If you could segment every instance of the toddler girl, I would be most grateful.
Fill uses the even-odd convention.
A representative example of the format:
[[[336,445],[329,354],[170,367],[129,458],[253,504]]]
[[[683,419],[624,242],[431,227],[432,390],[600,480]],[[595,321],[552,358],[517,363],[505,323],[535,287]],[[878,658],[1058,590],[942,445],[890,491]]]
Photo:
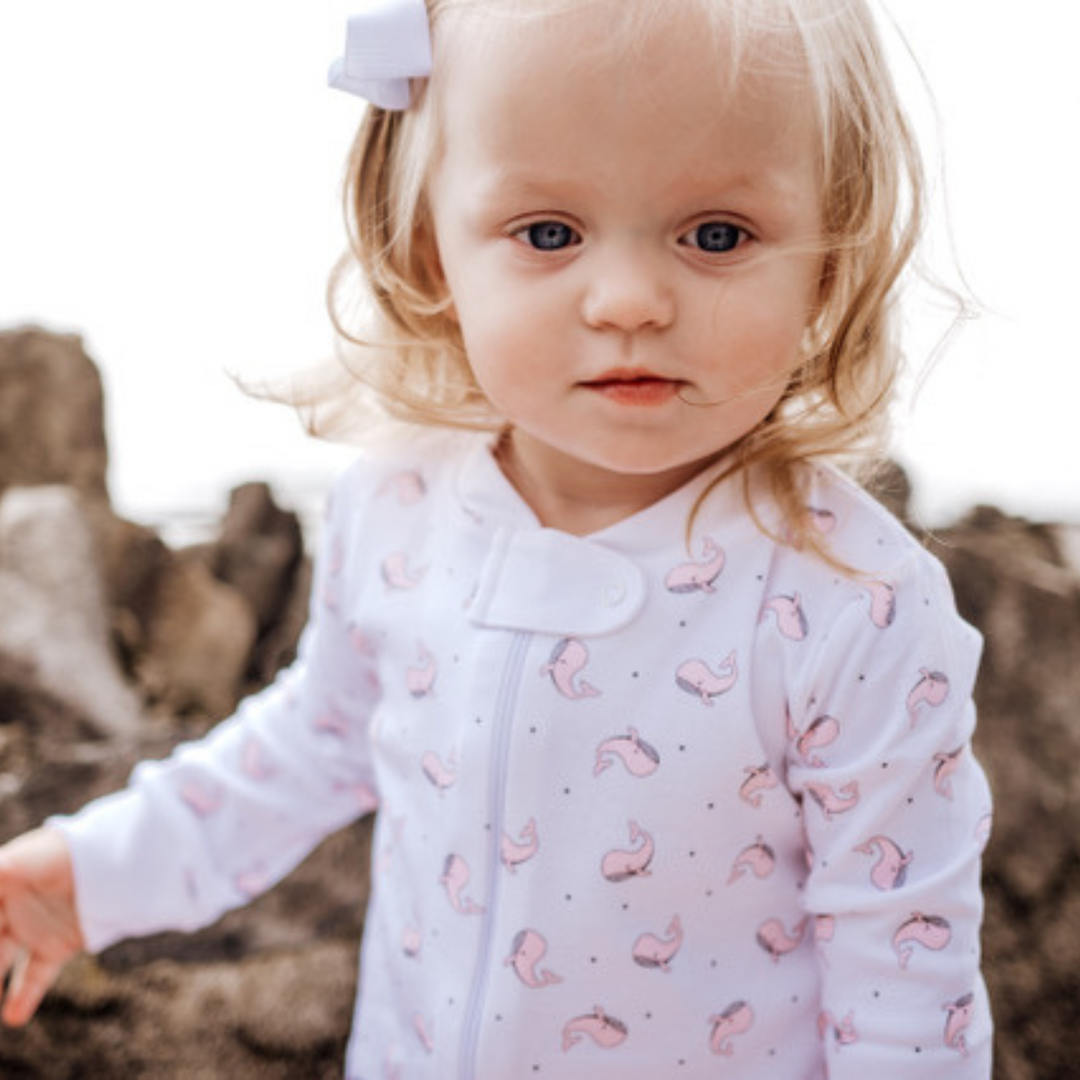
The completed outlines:
[[[896,377],[891,301],[920,226],[920,168],[862,0],[383,0],[366,3],[331,80],[371,99],[348,175],[355,248],[371,301],[345,387],[321,384],[303,396],[322,421],[350,415],[373,386],[397,416],[426,422],[441,434],[382,442],[339,481],[324,532],[309,624],[296,666],[203,741],[137,770],[128,789],[12,844],[0,855],[0,961],[16,969],[4,1016],[24,1022],[66,957],[131,935],[203,925],[277,881],[330,831],[379,808],[357,1014],[346,1067],[349,1077],[854,1077],[986,1077],[992,1024],[979,971],[979,854],[988,831],[989,791],[969,748],[979,636],[958,618],[941,567],[831,461],[871,445]]]

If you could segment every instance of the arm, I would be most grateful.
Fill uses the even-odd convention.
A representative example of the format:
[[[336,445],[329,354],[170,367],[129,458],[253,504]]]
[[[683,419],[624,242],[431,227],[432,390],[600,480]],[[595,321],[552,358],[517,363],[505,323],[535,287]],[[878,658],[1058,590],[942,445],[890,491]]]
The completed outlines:
[[[991,1021],[979,970],[980,855],[989,825],[990,797],[986,781],[969,748],[975,719],[971,693],[981,645],[978,635],[956,615],[947,581],[935,562],[917,555],[895,577],[895,619],[884,625],[869,618],[865,595],[840,611],[801,673],[799,694],[793,697],[792,737],[788,752],[789,785],[802,798],[807,838],[813,861],[804,901],[816,922],[822,982],[821,1026],[831,1077],[936,1077],[971,1080],[989,1076]],[[822,716],[835,722],[836,738],[816,748],[805,732]]]
[[[368,750],[367,721],[379,697],[373,657],[357,648],[343,615],[352,570],[347,560],[333,554],[356,549],[357,537],[350,534],[355,516],[338,489],[317,567],[309,620],[296,664],[271,687],[242,704],[237,713],[200,741],[181,747],[166,761],[140,764],[127,789],[93,803],[75,816],[49,822],[65,836],[71,852],[79,917],[87,947],[96,951],[122,938],[167,929],[193,929],[242,904],[280,879],[329,833],[374,807],[376,800]]]

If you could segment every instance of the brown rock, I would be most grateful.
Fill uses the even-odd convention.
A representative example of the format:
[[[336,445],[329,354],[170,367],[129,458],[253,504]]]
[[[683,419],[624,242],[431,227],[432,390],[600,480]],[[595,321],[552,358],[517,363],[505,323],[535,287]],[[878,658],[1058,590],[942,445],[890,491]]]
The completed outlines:
[[[96,367],[84,351],[81,338],[75,335],[57,335],[30,328],[0,333],[0,490],[13,485],[65,484],[93,497],[106,496],[107,454],[101,381]]]

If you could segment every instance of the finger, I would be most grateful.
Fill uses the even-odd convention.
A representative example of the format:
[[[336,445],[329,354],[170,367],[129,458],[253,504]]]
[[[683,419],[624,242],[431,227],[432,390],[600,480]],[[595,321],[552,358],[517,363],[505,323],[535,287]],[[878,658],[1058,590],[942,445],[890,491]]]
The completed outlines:
[[[24,1025],[33,1017],[45,995],[57,978],[63,963],[43,960],[24,952],[13,969],[8,993],[0,1016],[5,1024],[16,1027]]]

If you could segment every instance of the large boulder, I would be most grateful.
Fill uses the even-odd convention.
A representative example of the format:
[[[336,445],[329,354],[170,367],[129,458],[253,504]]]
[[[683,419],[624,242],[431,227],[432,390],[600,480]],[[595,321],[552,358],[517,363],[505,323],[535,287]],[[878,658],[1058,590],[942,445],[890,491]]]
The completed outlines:
[[[93,535],[82,511],[79,497],[71,488],[59,486],[9,487],[0,499],[0,652],[11,658],[43,690],[88,719],[101,734],[129,734],[139,721],[139,700],[125,681],[112,649],[107,608]]]
[[[84,350],[80,336],[51,334],[35,327],[0,333],[0,490],[12,486],[64,484],[92,497],[105,497],[107,457],[102,386],[97,368]]]

